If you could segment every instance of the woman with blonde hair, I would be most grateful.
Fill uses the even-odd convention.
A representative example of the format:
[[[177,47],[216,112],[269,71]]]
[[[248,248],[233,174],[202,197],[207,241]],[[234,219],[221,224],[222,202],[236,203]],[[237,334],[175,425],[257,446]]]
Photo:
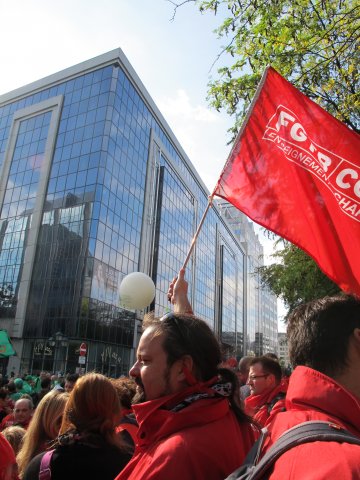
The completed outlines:
[[[116,434],[115,427],[121,417],[121,409],[119,399],[116,391],[110,380],[101,374],[93,373],[88,373],[77,381],[66,405],[58,439],[54,450],[39,455],[32,460],[24,473],[23,480],[38,480],[40,471],[44,472],[49,468],[51,472],[51,479],[56,480],[84,478],[97,478],[103,480],[113,480],[129,461],[131,456]]]
[[[31,459],[40,453],[48,449],[57,437],[60,429],[64,408],[70,395],[54,390],[51,391],[42,398],[37,407],[24,437],[22,446],[17,456],[17,461],[19,469],[19,475],[22,477],[27,466]]]
[[[1,432],[4,437],[5,437],[12,447],[14,451],[15,455],[17,455],[22,445],[24,436],[26,432],[26,431],[23,427],[15,425],[13,425],[6,428]]]

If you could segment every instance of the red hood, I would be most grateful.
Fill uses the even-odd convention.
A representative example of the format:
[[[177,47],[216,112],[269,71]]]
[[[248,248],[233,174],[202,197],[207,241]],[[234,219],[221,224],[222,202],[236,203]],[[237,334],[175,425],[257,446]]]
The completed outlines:
[[[331,378],[317,371],[307,367],[300,366],[295,369],[290,378],[289,386],[286,397],[286,410],[317,410],[325,414],[330,415],[339,419],[340,423],[346,423],[352,426],[356,431],[360,431],[360,400]]]

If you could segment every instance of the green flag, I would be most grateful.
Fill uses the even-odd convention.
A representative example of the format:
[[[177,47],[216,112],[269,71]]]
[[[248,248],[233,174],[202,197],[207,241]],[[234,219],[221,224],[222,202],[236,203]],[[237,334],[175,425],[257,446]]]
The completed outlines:
[[[6,331],[4,330],[0,330],[0,358],[3,358],[11,356],[16,354],[15,350],[14,350],[10,340]]]

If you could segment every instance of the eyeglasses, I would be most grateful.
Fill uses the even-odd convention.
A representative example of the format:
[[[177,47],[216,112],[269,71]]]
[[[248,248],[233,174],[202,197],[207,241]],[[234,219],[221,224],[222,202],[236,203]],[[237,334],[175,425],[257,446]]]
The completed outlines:
[[[269,376],[269,374],[265,374],[263,375],[252,375],[248,377],[248,380],[252,380],[251,381],[255,380],[259,378],[263,378]]]

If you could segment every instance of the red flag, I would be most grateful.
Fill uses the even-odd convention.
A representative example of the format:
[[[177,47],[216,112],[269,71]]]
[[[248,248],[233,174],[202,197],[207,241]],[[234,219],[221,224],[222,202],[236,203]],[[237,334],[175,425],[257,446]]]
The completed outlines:
[[[213,193],[228,201],[256,222],[295,244],[309,254],[318,264],[325,274],[346,291],[360,295],[360,136],[348,128],[299,91],[269,66],[265,73],[245,122],[240,132]]]

